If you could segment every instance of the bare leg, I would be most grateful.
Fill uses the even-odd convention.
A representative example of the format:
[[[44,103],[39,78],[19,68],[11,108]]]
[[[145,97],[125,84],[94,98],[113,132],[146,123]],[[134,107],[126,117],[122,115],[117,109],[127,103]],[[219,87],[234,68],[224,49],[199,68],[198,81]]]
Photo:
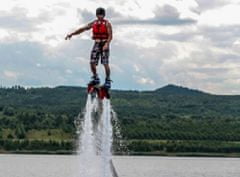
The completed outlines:
[[[110,69],[109,64],[104,64],[105,71],[106,75],[106,79],[110,79]]]
[[[95,66],[98,66],[94,63],[90,63],[90,65],[93,76],[97,76],[97,67]]]

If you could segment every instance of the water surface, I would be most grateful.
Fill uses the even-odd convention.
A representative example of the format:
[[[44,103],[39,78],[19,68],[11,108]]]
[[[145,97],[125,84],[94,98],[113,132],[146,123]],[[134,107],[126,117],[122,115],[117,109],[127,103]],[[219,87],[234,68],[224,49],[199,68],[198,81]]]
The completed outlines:
[[[142,156],[113,156],[113,162],[118,173],[119,177],[240,177],[240,158],[222,158],[190,157],[164,157]],[[84,165],[80,163],[78,155],[31,155],[9,154],[0,154],[0,177],[82,177],[81,174],[80,167]],[[91,166],[87,167],[90,169],[94,168],[94,161]]]

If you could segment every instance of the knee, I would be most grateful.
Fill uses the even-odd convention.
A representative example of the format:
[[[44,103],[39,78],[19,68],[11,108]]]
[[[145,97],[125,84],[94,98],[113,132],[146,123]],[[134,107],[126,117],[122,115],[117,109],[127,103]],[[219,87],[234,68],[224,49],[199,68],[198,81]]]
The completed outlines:
[[[92,68],[96,68],[96,64],[94,63],[90,63],[90,65]]]
[[[104,64],[104,66],[106,69],[110,69],[109,64]]]

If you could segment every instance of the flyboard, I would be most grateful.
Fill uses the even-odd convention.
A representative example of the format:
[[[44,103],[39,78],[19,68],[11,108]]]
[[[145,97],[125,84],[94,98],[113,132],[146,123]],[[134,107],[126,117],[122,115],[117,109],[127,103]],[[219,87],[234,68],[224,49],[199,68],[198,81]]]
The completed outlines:
[[[109,99],[110,99],[110,89],[105,87],[104,85],[98,85],[88,84],[87,92],[93,97],[97,97],[96,96],[100,99],[103,100],[104,98]]]

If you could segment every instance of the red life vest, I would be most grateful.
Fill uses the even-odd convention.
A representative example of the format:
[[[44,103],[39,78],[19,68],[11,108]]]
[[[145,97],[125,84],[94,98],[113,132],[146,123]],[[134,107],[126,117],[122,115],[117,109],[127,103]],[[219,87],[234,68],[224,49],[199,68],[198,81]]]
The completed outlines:
[[[95,40],[96,39],[105,40],[103,39],[108,39],[107,23],[107,20],[103,20],[105,19],[102,20],[98,20],[94,21],[93,25],[92,26],[92,30],[93,36],[91,37]]]

